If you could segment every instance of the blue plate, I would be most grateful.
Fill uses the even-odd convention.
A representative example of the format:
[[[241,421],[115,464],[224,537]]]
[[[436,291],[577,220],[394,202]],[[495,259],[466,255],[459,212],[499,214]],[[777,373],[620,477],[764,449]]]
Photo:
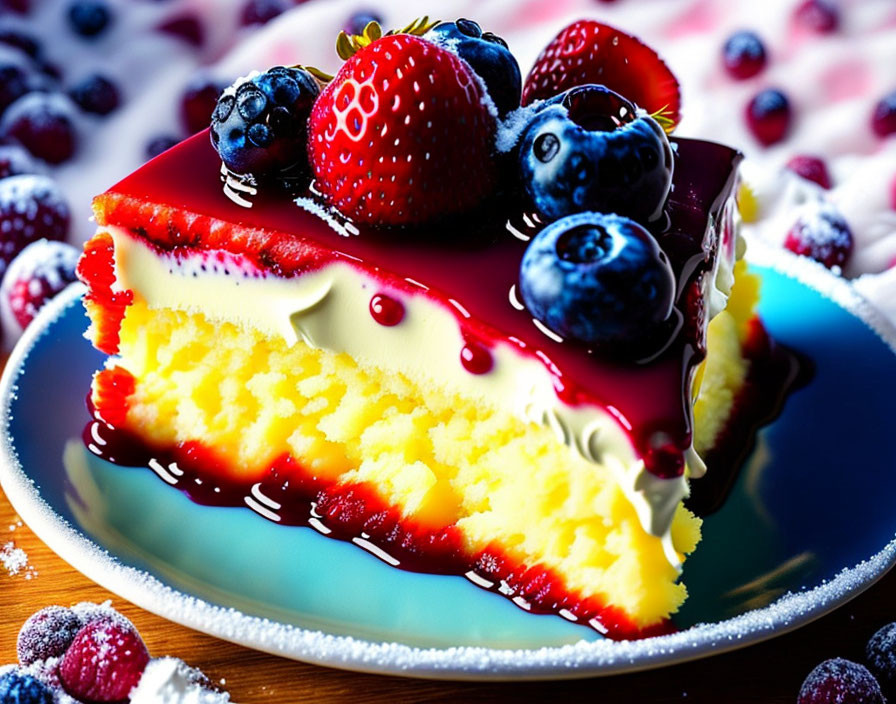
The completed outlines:
[[[806,623],[856,595],[884,573],[896,559],[896,473],[896,447],[883,430],[896,396],[895,331],[842,282],[812,264],[756,246],[751,249],[752,266],[764,279],[760,312],[772,337],[811,356],[817,369],[811,384],[790,396],[779,419],[760,432],[756,447],[723,509],[705,520],[703,541],[682,575],[691,595],[675,621],[681,633],[637,642],[615,643],[559,617],[531,615],[460,577],[416,574],[394,569],[357,546],[329,539],[310,529],[277,526],[248,510],[195,505],[147,469],[115,467],[85,450],[80,435],[88,419],[85,400],[92,374],[104,360],[82,336],[87,324],[75,286],[45,308],[12,355],[0,386],[5,426],[0,481],[15,509],[50,547],[93,580],[149,610],[199,630],[269,652],[333,666],[410,675],[460,678],[563,677],[603,674],[667,664],[751,643]]]

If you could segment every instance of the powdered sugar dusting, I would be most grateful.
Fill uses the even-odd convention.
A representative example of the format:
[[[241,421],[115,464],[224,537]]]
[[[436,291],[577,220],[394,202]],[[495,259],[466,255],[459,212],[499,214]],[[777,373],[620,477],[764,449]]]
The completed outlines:
[[[496,138],[496,147],[499,152],[506,153],[514,149],[522,136],[523,132],[540,105],[539,101],[528,106],[519,108],[508,113],[504,120],[499,122]]]
[[[10,576],[15,576],[22,573],[26,580],[33,579],[37,574],[33,567],[29,565],[28,557],[24,550],[15,546],[15,542],[9,541],[0,548],[0,563]]]
[[[202,672],[185,664],[181,659],[165,657],[151,660],[147,666],[139,683],[130,693],[130,704],[227,704],[230,700],[229,693],[210,690],[208,680]]]

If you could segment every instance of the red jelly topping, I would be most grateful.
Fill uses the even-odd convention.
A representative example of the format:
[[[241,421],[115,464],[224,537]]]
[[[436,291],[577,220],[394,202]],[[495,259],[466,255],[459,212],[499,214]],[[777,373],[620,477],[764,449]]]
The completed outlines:
[[[403,304],[399,301],[391,297],[384,294],[376,294],[371,299],[369,308],[372,316],[378,323],[384,326],[394,326],[398,324],[403,320],[405,312]]]
[[[679,280],[676,308],[685,322],[677,336],[660,356],[646,364],[603,358],[575,342],[559,342],[546,336],[533,323],[529,312],[512,307],[508,293],[518,280],[519,265],[526,244],[505,230],[503,221],[476,220],[447,232],[395,233],[359,227],[357,235],[341,236],[322,219],[272,190],[259,193],[251,210],[232,203],[222,192],[219,176],[220,160],[203,132],[142,167],[96,200],[98,222],[128,228],[149,243],[176,255],[209,250],[222,250],[249,258],[260,268],[286,278],[336,262],[345,262],[382,281],[384,288],[410,291],[442,305],[456,316],[463,334],[489,348],[498,342],[515,344],[522,354],[537,356],[554,377],[563,401],[572,405],[586,403],[610,408],[622,426],[630,430],[639,453],[648,460],[648,470],[663,475],[669,470],[649,463],[649,439],[654,428],[663,428],[676,448],[688,448],[691,436],[690,415],[687,411],[688,381],[692,367],[703,358],[701,326],[689,324],[695,314],[682,292],[712,270],[719,232],[707,229],[710,222],[724,222],[724,206],[732,192],[739,153],[724,146],[696,140],[672,139],[676,158],[672,192],[664,221],[653,229]]]
[[[464,368],[469,372],[476,375],[488,373],[493,368],[493,360],[491,352],[485,347],[479,343],[473,340],[467,340],[460,353],[461,362]]]
[[[92,306],[101,313],[95,317],[94,339],[96,348],[110,355],[118,354],[120,326],[127,307],[132,303],[133,291],[113,291],[111,286],[115,283],[113,241],[108,234],[103,233],[95,237],[87,243],[77,266],[77,275],[89,288],[84,300],[88,307]]]

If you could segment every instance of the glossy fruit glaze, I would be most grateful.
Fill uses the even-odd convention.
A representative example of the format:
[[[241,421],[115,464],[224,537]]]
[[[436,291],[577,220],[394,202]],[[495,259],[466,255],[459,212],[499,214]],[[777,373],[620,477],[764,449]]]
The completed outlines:
[[[691,439],[689,380],[693,368],[703,357],[703,297],[686,295],[688,290],[702,290],[701,277],[711,271],[722,232],[733,209],[724,207],[732,197],[740,154],[724,146],[696,140],[674,139],[675,173],[666,216],[653,232],[669,258],[677,278],[676,316],[684,322],[663,352],[647,363],[601,357],[579,343],[554,340],[536,327],[530,314],[513,304],[525,243],[506,227],[511,212],[499,202],[463,222],[422,230],[378,230],[353,226],[341,234],[317,214],[302,208],[274,188],[262,189],[249,209],[236,205],[223,194],[220,181],[220,160],[203,132],[149,163],[95,200],[98,223],[129,228],[152,246],[176,256],[196,256],[197,252],[225,251],[246,257],[262,270],[287,279],[338,261],[347,263],[380,280],[382,289],[425,296],[454,313],[465,338],[486,349],[499,342],[514,345],[521,354],[539,359],[552,375],[559,399],[570,405],[591,404],[610,409],[628,431],[636,449],[654,475],[672,477],[681,474]],[[488,373],[482,354],[470,352],[457,360],[473,373]],[[654,446],[657,437],[663,437],[663,447]]]
[[[263,517],[284,526],[309,526],[325,536],[353,543],[391,565],[408,571],[464,576],[478,586],[500,594],[529,613],[558,615],[616,639],[642,638],[674,631],[670,621],[639,629],[621,609],[606,604],[597,596],[584,598],[566,588],[559,576],[541,565],[524,564],[495,543],[478,552],[468,549],[459,530],[453,524],[441,529],[428,528],[402,516],[400,511],[384,502],[375,487],[362,483],[328,481],[318,478],[288,454],[273,460],[261,482],[241,480],[229,476],[215,450],[193,441],[170,447],[154,447],[122,427],[129,397],[135,387],[132,375],[117,366],[99,372],[94,383],[94,402],[87,400],[92,417],[82,433],[86,448],[99,457],[121,466],[150,468],[195,502],[203,505],[250,508]]]

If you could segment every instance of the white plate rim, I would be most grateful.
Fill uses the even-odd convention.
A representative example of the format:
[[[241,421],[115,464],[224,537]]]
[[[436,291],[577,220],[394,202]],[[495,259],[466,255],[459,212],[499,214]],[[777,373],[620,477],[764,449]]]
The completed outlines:
[[[17,513],[38,537],[70,565],[101,586],[144,609],[186,627],[266,653],[340,669],[421,678],[461,680],[502,680],[567,679],[624,673],[676,664],[740,648],[795,630],[832,611],[870,587],[896,563],[896,536],[875,554],[811,589],[785,595],[769,605],[717,623],[699,624],[677,633],[636,641],[582,641],[569,645],[524,649],[501,649],[471,646],[427,648],[392,642],[379,642],[326,633],[261,618],[204,601],[173,588],[144,571],[125,565],[51,509],[19,462],[9,436],[8,417],[22,365],[51,322],[85,293],[84,286],[75,283],[45,306],[12,351],[0,382],[0,416],[5,420],[0,445],[0,484]],[[864,322],[896,354],[896,327],[847,283],[818,264],[757,241],[750,242],[747,260],[797,280],[816,290]]]

